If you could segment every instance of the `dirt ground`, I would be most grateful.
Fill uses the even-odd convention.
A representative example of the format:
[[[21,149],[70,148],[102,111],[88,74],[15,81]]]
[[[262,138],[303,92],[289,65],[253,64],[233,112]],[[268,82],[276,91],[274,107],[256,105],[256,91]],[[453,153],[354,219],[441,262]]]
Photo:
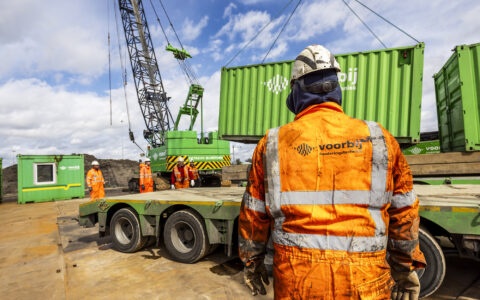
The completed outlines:
[[[220,247],[215,253],[192,265],[178,263],[171,260],[161,247],[151,247],[132,254],[119,253],[111,249],[109,238],[98,238],[98,228],[83,229],[77,225],[78,205],[87,199],[22,205],[11,202],[0,204],[0,229],[0,294],[3,299],[244,299],[273,299],[272,285],[269,286],[267,296],[252,297],[242,282],[241,263],[224,255]],[[427,299],[454,299],[464,290],[463,296],[457,299],[480,299],[480,263],[448,258],[447,275],[444,283],[437,293]],[[474,280],[478,280],[469,289],[465,290]]]

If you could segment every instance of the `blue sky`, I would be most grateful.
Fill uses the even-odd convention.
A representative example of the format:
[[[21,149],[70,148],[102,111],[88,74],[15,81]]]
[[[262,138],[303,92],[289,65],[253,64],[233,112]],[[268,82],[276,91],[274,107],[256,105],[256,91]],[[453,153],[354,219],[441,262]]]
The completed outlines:
[[[127,158],[138,159],[138,150],[128,140],[126,111],[122,85],[114,16],[114,0],[49,0],[48,4],[33,0],[5,1],[0,12],[0,66],[0,154],[6,164],[10,164],[14,154],[89,153],[105,158]],[[289,1],[257,0],[224,1],[216,0],[193,1],[163,1],[186,49],[195,56],[191,61],[205,89],[205,126],[209,131],[217,128],[220,78],[220,69],[246,41],[258,32]],[[422,113],[422,130],[436,130],[436,114],[432,75],[438,71],[451,54],[451,50],[455,45],[479,42],[480,16],[480,1],[423,1],[405,0],[401,2],[390,0],[362,0],[368,5],[421,41],[426,42]],[[346,7],[341,0],[304,0],[266,61],[292,60],[308,44],[323,44],[335,53],[342,53],[380,49],[380,45]],[[148,0],[143,0],[146,10],[160,68],[167,92],[172,98],[170,107],[174,117],[186,97],[188,86],[171,54],[163,51],[166,44]],[[260,62],[280,28],[297,1],[293,1],[286,11],[267,28],[231,65],[242,65]],[[354,0],[348,0],[357,13],[365,20],[389,47],[412,45],[413,41],[358,5]],[[128,74],[127,92],[133,130],[142,147],[147,146],[140,136],[144,126],[137,103],[131,75]],[[108,23],[111,30],[113,126],[109,126],[108,63],[107,33]],[[251,155],[252,146],[237,145],[236,153],[243,161]],[[168,24],[157,0],[151,0],[157,7],[164,27]],[[169,28],[168,35],[174,46],[178,46]],[[121,43],[123,47],[123,32],[120,27]]]

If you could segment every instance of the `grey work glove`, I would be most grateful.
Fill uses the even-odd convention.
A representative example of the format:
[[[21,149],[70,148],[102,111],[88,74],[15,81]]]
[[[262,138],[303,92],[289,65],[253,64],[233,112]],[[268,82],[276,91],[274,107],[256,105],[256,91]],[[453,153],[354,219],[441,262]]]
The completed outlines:
[[[145,186],[143,185],[141,185],[141,189],[144,190],[145,190]]]
[[[252,262],[247,266],[245,266],[244,271],[244,277],[245,283],[251,291],[253,297],[259,293],[262,295],[266,295],[266,290],[263,284],[269,285],[269,281],[267,271],[262,258],[262,260]]]
[[[420,291],[420,284],[418,276],[415,271],[407,272],[397,272],[392,269],[392,276],[394,279],[396,284],[393,288],[391,296],[391,300],[418,300]]]
[[[195,186],[195,182],[196,181],[192,180],[191,179],[190,184],[192,187]]]
[[[175,186],[172,184],[171,186],[171,190],[175,190]]]

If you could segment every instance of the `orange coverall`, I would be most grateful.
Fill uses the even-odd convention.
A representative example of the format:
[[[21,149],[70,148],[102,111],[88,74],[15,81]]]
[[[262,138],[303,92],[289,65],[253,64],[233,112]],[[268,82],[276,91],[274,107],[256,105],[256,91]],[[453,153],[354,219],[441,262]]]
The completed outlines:
[[[189,188],[190,182],[190,173],[191,171],[189,166],[185,165],[181,169],[177,164],[173,169],[173,171],[171,177],[171,184],[174,184],[176,189],[187,188]]]
[[[92,168],[87,173],[86,180],[87,186],[93,188],[90,192],[90,198],[92,201],[96,199],[100,199],[105,197],[104,186],[104,179],[101,171],[100,170],[96,170]]]
[[[198,180],[199,178],[199,173],[197,167],[192,165],[191,163],[189,167],[190,169],[190,176],[192,180]]]
[[[144,193],[153,192],[153,180],[150,166],[144,164],[141,166],[140,173],[140,177],[139,181],[140,185],[140,193]],[[142,185],[144,185],[145,189],[142,189]]]
[[[358,120],[345,115],[338,103],[329,102],[309,107],[297,115],[294,122],[268,131],[255,150],[248,185],[243,198],[239,220],[239,257],[247,264],[264,257],[267,241],[271,236],[274,247],[274,283],[275,299],[390,299],[391,289],[394,283],[390,273],[390,266],[399,271],[407,271],[425,267],[425,259],[418,246],[419,202],[414,192],[411,172],[395,138],[376,122]],[[389,250],[389,264],[385,258]]]

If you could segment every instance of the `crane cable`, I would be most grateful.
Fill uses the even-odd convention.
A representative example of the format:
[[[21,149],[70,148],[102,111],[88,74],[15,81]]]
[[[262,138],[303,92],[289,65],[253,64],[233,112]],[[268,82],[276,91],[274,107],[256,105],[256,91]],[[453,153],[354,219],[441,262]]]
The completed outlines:
[[[293,1],[294,0],[290,0],[271,20],[257,32],[257,34],[252,37],[232,58],[226,63],[224,67],[227,67],[238,55],[256,39],[261,33],[266,28],[271,24],[273,20],[277,19],[279,15],[283,13],[283,12]]]
[[[358,0],[351,0],[356,2],[387,23],[413,40],[418,43],[420,43],[420,41],[415,38],[399,27],[366,5],[360,1]],[[360,17],[353,9],[345,0],[342,0],[343,2],[350,10],[361,22],[370,32],[386,49],[387,47],[382,41],[373,31]]]
[[[386,50],[387,46],[386,45],[373,31],[362,19],[350,6],[345,0],[342,0],[343,2],[350,10],[360,21],[369,31],[383,46]]]
[[[124,96],[126,107],[128,124],[129,136],[131,141],[144,153],[144,151],[135,141],[133,133],[131,129],[131,123],[128,103],[127,92],[126,88],[127,84],[127,72],[126,67],[123,60],[122,54],[120,34],[118,21],[117,8],[117,3],[118,2],[114,1],[114,5],[115,19],[117,39],[119,56],[121,67],[122,73],[123,71],[122,78],[122,83],[124,92]]]
[[[406,35],[418,43],[420,43],[420,41],[419,41],[415,38],[400,28],[385,18],[378,13],[374,11],[370,8],[358,0],[354,0],[368,10],[373,13],[380,18]]]
[[[297,4],[291,13],[288,18],[279,32],[277,36],[271,45],[269,49],[265,55],[261,63],[262,64],[263,64],[270,52],[279,38],[282,33],[285,29],[289,22],[291,18],[301,3],[302,0],[299,0]]]
[[[176,58],[178,63],[185,76],[188,83],[191,84],[195,83],[198,84],[198,78],[189,62],[185,60],[180,59]],[[174,33],[177,40],[181,47],[181,49],[185,51],[184,47],[182,43],[176,30],[175,29],[166,9],[162,1],[163,0],[158,0],[166,16],[170,26]],[[161,28],[166,40],[169,45],[171,44],[161,22],[152,0],[149,0],[157,20]]]
[[[170,45],[171,44],[169,40],[164,27],[161,22],[152,0],[149,0],[150,4],[155,15],[157,21],[166,40],[168,45]],[[186,70],[184,70],[184,68],[178,59],[177,58],[177,63],[178,63],[180,68],[183,70],[183,74],[187,82],[190,82],[190,85],[193,81],[192,78],[191,78]]]
[[[107,35],[108,43],[108,60],[109,68],[108,73],[109,87],[109,91],[110,111],[110,126],[112,126],[112,90],[111,69],[111,49],[110,28],[110,1],[107,1],[107,25],[108,37]]]

